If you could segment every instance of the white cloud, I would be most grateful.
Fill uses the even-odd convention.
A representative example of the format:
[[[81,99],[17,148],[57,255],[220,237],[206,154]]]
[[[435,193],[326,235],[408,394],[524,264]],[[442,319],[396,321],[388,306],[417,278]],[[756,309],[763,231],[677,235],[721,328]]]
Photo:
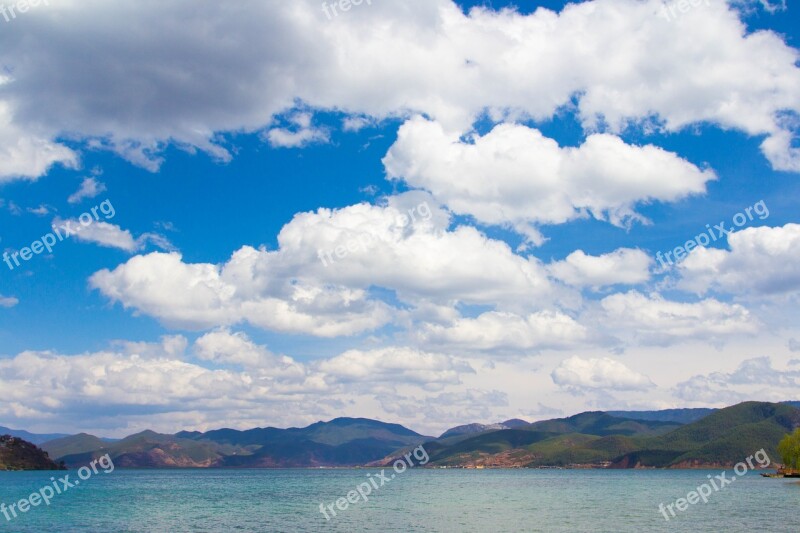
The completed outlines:
[[[598,256],[591,256],[580,250],[571,253],[565,260],[551,263],[548,269],[554,277],[570,285],[581,287],[590,287],[596,290],[602,287],[619,284],[634,285],[647,282],[651,276],[649,271],[652,261],[648,255],[641,250],[621,248],[616,251]]]
[[[525,316],[521,316],[505,312],[486,312],[475,318],[460,318],[448,325],[429,323],[421,325],[414,337],[421,346],[439,346],[443,349],[458,351],[487,351],[493,354],[504,351],[518,352],[556,348],[562,349],[575,346],[586,341],[588,337],[587,329],[569,316],[560,312],[542,311]]]
[[[644,343],[661,344],[698,338],[712,341],[725,339],[738,334],[754,334],[758,331],[760,324],[743,305],[727,304],[712,298],[693,302],[680,302],[667,300],[657,293],[645,295],[637,291],[630,291],[609,296],[600,301],[604,313],[597,318],[601,325],[614,329],[616,334],[624,336],[629,335]]]
[[[270,280],[263,269],[269,266],[268,253],[245,247],[235,253],[229,263],[220,267],[208,264],[184,264],[179,253],[156,253],[136,257],[112,271],[103,270],[90,277],[90,284],[114,301],[155,317],[172,326],[199,329],[231,325],[244,321],[264,328],[291,333],[307,333],[324,337],[351,335],[380,327],[388,322],[390,315],[385,305],[367,300],[365,291],[285,280],[282,287],[270,287]],[[263,254],[267,255],[265,264],[258,265]],[[275,289],[274,297],[268,289]]]
[[[342,127],[344,131],[353,132],[357,132],[373,124],[373,122],[368,117],[352,116],[348,116],[343,119],[342,123]]]
[[[565,389],[578,392],[589,390],[606,390],[615,391],[646,390],[655,387],[652,381],[647,377],[632,370],[620,362],[610,358],[595,358],[585,359],[575,356],[565,360],[552,372],[551,376],[554,383]]]
[[[329,139],[329,132],[325,129],[312,126],[312,114],[307,112],[298,112],[291,116],[289,120],[291,127],[287,128],[272,128],[266,132],[265,137],[273,147],[292,148],[297,148],[318,142],[327,142]]]
[[[680,278],[678,288],[702,294],[714,290],[740,295],[762,296],[797,294],[800,289],[800,224],[791,223],[781,227],[768,227],[750,228],[728,235],[729,250],[705,248],[695,248],[679,266]]]
[[[87,198],[94,198],[106,190],[106,185],[99,181],[94,177],[85,177],[79,188],[76,192],[69,196],[68,203],[72,204],[76,204]]]
[[[408,306],[452,306],[458,303],[501,306],[509,310],[547,308],[557,300],[569,300],[549,281],[545,270],[538,260],[516,256],[504,242],[489,239],[472,227],[459,227],[448,231],[450,220],[446,212],[433,208],[427,218],[416,215],[416,221],[402,219],[429,197],[416,192],[389,199],[386,207],[361,204],[337,210],[320,209],[317,213],[299,213],[278,235],[279,249],[274,251],[244,247],[234,253],[230,260],[222,265],[184,263],[180,255],[156,253],[134,258],[112,271],[102,270],[91,277],[91,284],[113,300],[172,325],[195,328],[229,326],[243,321],[267,329],[329,337],[367,332],[400,318],[400,312],[370,295],[374,287],[390,289]],[[343,258],[334,255],[325,267],[321,258],[337,249],[348,251]]]
[[[5,308],[10,308],[15,306],[20,302],[16,297],[9,297],[0,295],[0,307]]]
[[[297,380],[304,381],[308,372],[304,366],[287,356],[280,356],[272,353],[266,347],[256,344],[245,334],[241,332],[232,332],[227,329],[218,329],[197,339],[194,346],[194,350],[200,360],[212,362],[217,364],[238,366],[246,369],[252,373],[261,374],[266,374],[273,377],[290,378]]]
[[[162,249],[171,250],[173,247],[165,237],[154,233],[147,233],[135,238],[129,230],[124,230],[119,226],[107,222],[95,221],[87,225],[82,225],[77,219],[67,220],[55,219],[52,226],[57,227],[68,224],[77,231],[72,235],[76,240],[96,244],[105,247],[121,249],[129,253],[134,253],[144,250],[149,242]]]
[[[48,133],[37,132],[37,128],[31,125],[18,125],[13,118],[12,105],[7,101],[0,98],[0,184],[16,179],[24,179],[35,180],[47,173],[52,165],[61,164],[68,168],[78,168],[78,154],[65,146],[47,139]],[[12,79],[0,73],[0,88],[7,89],[11,86]]]
[[[35,208],[27,208],[27,212],[31,213],[37,216],[41,216],[42,217],[48,215],[50,212],[50,208],[45,205],[41,205]]]
[[[254,343],[245,334],[222,329],[202,336],[191,347],[192,359],[186,352],[188,342],[183,336],[164,336],[159,343],[116,341],[117,350],[73,355],[28,351],[0,360],[0,385],[5,399],[0,408],[0,419],[26,427],[36,423],[60,430],[95,430],[106,427],[116,434],[127,434],[147,428],[175,432],[183,425],[199,428],[239,427],[249,428],[265,424],[295,425],[300,419],[310,422],[342,415],[341,409],[346,405],[353,407],[353,399],[375,403],[374,394],[394,394],[394,387],[404,387],[406,392],[440,390],[446,385],[460,383],[459,375],[474,372],[469,366],[448,356],[399,347],[363,351],[351,350],[333,358],[307,364],[300,363],[287,356],[275,356],[265,347]]]
[[[340,383],[361,382],[373,387],[378,383],[413,383],[427,390],[440,390],[446,385],[456,385],[461,383],[459,376],[465,373],[475,373],[468,364],[457,361],[447,355],[427,352],[405,347],[388,347],[368,351],[350,350],[319,364],[319,370]]]
[[[454,392],[447,392],[423,398],[410,397],[390,393],[378,395],[378,399],[384,411],[395,417],[402,417],[406,419],[416,416],[420,423],[429,427],[433,425],[439,426],[437,430],[430,433],[441,434],[445,428],[478,420],[491,421],[496,409],[508,406],[509,402],[507,393],[497,390],[485,390],[470,388],[465,390]]]
[[[198,11],[182,2],[164,2],[156,9],[137,1],[69,0],[26,15],[26,23],[0,37],[7,65],[0,110],[3,179],[40,176],[54,163],[74,165],[78,156],[54,138],[91,139],[89,147],[109,148],[152,171],[159,166],[168,143],[198,148],[223,161],[231,157],[218,132],[255,132],[271,125],[273,117],[297,106],[336,110],[358,116],[381,118],[420,112],[447,125],[448,130],[466,131],[484,111],[494,118],[529,116],[544,119],[573,104],[587,130],[604,123],[616,130],[636,121],[672,132],[704,121],[754,136],[767,135],[763,150],[777,168],[797,168],[797,153],[785,141],[792,127],[781,122],[783,111],[800,112],[798,54],[778,34],[767,31],[748,33],[736,10],[719,1],[669,22],[659,17],[660,0],[600,0],[567,5],[559,14],[541,7],[530,15],[477,8],[466,14],[450,0],[411,0],[405,4],[385,3],[329,21],[316,0],[271,0],[236,9],[213,3]],[[86,76],[74,76],[78,61]]]
[[[673,154],[653,146],[640,147],[626,144],[618,137],[606,134],[591,134],[580,148],[562,147],[536,130],[520,125],[502,124],[482,137],[477,135],[464,142],[457,133],[447,134],[440,124],[416,116],[401,127],[397,140],[383,160],[388,176],[426,190],[456,213],[474,216],[481,223],[509,226],[530,237],[537,244],[543,240],[535,226],[543,224],[559,224],[589,215],[619,225],[629,224],[632,220],[645,220],[635,210],[637,204],[656,200],[668,202],[705,192],[706,182],[716,178],[711,170],[702,170]]]
[[[165,335],[160,338],[160,342],[137,342],[121,340],[112,341],[112,346],[119,348],[120,352],[126,355],[135,355],[144,358],[154,359],[163,358],[179,360],[184,360],[186,356],[186,352],[189,342],[183,335]]]
[[[704,402],[710,405],[727,405],[740,401],[757,398],[761,401],[779,401],[794,400],[800,383],[800,370],[782,370],[774,368],[770,357],[758,357],[742,361],[735,371],[729,373],[715,372],[705,375],[696,375],[685,381],[677,384],[674,390],[676,396],[685,400],[697,402]]]

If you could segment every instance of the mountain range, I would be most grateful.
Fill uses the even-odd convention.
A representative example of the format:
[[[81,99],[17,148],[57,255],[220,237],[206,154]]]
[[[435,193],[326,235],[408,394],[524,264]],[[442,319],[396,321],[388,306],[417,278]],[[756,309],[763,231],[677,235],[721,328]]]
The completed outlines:
[[[421,435],[400,425],[359,418],[338,418],[328,422],[319,422],[304,428],[258,428],[247,430],[222,429],[205,432],[181,432],[169,435],[147,431],[132,435],[116,442],[106,442],[91,435],[81,434],[44,443],[41,447],[51,455],[71,466],[82,465],[108,452],[118,467],[198,467],[290,467],[357,466],[385,456],[402,447],[419,444],[433,438]]]
[[[567,418],[533,423],[521,429],[508,429],[433,441],[424,444],[431,459],[427,466],[482,467],[600,466],[615,468],[663,468],[704,467],[733,465],[763,448],[771,458],[778,459],[777,444],[783,436],[800,426],[800,409],[786,403],[745,402],[725,409],[714,410],[708,415],[688,424],[622,418],[602,412],[586,412]],[[402,454],[394,454],[374,464],[387,464]]]
[[[0,435],[8,435],[22,439],[30,443],[38,445],[55,439],[67,437],[70,435],[66,434],[36,434],[21,430],[16,430],[1,426],[0,427]]]
[[[429,466],[452,467],[492,467],[599,466],[621,468],[646,467],[691,467],[733,464],[763,448],[774,458],[778,457],[775,447],[782,436],[800,425],[800,402],[746,402],[728,408],[651,411],[587,412],[565,418],[530,423],[518,419],[492,424],[468,424],[451,428],[438,437],[424,436],[400,425],[361,418],[339,418],[301,428],[258,428],[247,430],[221,429],[204,432],[190,431],[168,434],[145,431],[114,441],[86,434],[63,436],[43,442],[40,447],[51,457],[71,467],[80,466],[108,453],[118,467],[126,468],[216,468],[341,467],[385,464],[415,446],[424,445],[430,457]]]

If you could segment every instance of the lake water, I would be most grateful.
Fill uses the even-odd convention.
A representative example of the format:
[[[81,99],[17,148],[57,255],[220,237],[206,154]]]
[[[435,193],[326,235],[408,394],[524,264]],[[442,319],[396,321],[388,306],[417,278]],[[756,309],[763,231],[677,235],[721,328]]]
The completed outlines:
[[[733,482],[710,496],[707,504],[701,501],[667,522],[657,508],[660,503],[671,503],[708,481],[707,476],[721,471],[499,470],[408,470],[392,479],[348,509],[327,520],[319,510],[320,503],[332,504],[380,471],[372,469],[339,470],[117,470],[108,474],[99,473],[54,498],[49,506],[39,505],[9,522],[0,513],[0,531],[27,532],[189,532],[314,532],[319,531],[364,532],[723,532],[800,532],[800,481],[763,478],[751,472]],[[59,472],[0,472],[0,502],[11,504],[52,483],[49,477],[65,475]],[[70,471],[70,483],[77,479],[77,472]]]

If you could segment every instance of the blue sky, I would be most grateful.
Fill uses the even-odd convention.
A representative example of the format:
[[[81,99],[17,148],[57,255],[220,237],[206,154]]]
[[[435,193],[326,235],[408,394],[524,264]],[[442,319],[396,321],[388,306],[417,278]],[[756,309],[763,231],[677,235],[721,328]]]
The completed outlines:
[[[798,240],[800,73],[795,11],[773,2],[703,3],[670,23],[657,18],[657,1],[615,0],[565,4],[488,2],[366,3],[327,21],[315,1],[212,10],[175,32],[188,6],[167,1],[158,21],[134,1],[112,6],[55,1],[0,26],[0,246],[10,255],[108,199],[116,213],[12,270],[0,263],[0,384],[11,392],[0,406],[0,424],[42,431],[84,431],[123,434],[147,427],[164,430],[296,425],[337,416],[369,416],[435,433],[455,424],[515,417],[534,419],[588,410],[723,405],[746,399],[789,400],[800,376]],[[664,271],[655,258],[761,201],[769,212]],[[370,236],[371,247],[348,252],[330,269],[321,265],[316,252],[342,246],[359,235]],[[403,228],[394,222],[399,214],[424,204],[432,214]],[[74,199],[82,184],[92,184],[96,191]],[[142,23],[127,29],[126,17]]]

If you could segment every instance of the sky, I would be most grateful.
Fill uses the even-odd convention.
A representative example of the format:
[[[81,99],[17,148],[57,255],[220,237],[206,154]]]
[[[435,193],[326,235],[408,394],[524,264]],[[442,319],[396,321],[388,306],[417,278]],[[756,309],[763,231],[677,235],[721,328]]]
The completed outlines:
[[[796,400],[800,377],[800,35],[796,7],[773,0],[703,0],[694,5],[645,0],[597,0],[578,3],[426,0],[366,0],[343,11],[338,2],[311,0],[239,2],[127,0],[48,0],[26,10],[0,13],[0,425],[36,431],[122,436],[146,429],[161,431],[300,426],[341,416],[379,418],[434,436],[458,424],[521,418],[531,421],[596,410],[720,407],[747,400]]]

